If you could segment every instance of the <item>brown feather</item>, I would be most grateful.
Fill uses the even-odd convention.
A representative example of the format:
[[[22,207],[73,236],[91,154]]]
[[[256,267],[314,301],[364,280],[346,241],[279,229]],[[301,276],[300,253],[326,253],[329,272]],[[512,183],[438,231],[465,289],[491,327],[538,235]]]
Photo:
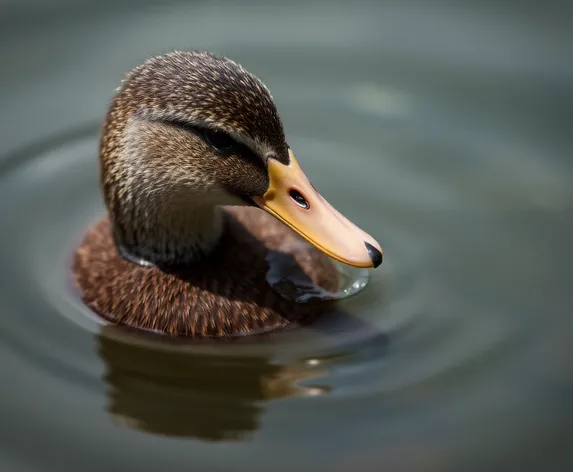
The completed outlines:
[[[162,331],[172,335],[204,337],[224,337],[282,329],[289,325],[304,324],[329,307],[327,302],[302,304],[291,302],[277,294],[267,283],[265,279],[268,269],[266,254],[299,239],[292,231],[262,211],[254,208],[233,207],[225,210],[226,230],[219,245],[208,259],[193,266],[182,268],[144,268],[127,261],[120,256],[113,241],[107,217],[102,219],[89,230],[77,251],[73,269],[76,281],[86,304],[99,315],[116,324]],[[293,256],[302,272],[315,283],[328,290],[336,289],[338,282],[336,270],[328,257],[311,247],[308,251],[296,252]]]

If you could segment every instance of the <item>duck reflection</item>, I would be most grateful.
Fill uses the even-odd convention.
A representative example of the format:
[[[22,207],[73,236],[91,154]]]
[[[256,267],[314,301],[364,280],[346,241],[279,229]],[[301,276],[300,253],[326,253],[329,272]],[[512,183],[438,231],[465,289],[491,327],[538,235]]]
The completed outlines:
[[[116,326],[105,326],[98,338],[100,355],[105,363],[106,370],[104,378],[108,385],[108,410],[114,421],[122,426],[149,433],[185,437],[192,437],[208,441],[245,441],[252,437],[259,427],[266,403],[271,400],[300,395],[320,395],[329,392],[328,386],[300,386],[297,382],[327,374],[304,362],[291,365],[273,365],[264,357],[232,357],[198,352],[191,345],[165,338]]]

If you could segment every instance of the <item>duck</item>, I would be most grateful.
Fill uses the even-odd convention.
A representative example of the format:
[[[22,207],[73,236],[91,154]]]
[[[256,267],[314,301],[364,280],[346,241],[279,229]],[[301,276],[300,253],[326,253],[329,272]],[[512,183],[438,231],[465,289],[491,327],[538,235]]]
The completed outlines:
[[[331,308],[332,300],[300,303],[277,292],[267,281],[270,254],[283,253],[308,281],[327,290],[336,289],[339,275],[332,260],[360,268],[378,268],[384,255],[378,241],[344,217],[321,196],[304,173],[286,139],[283,124],[270,91],[262,81],[230,58],[203,51],[175,51],[150,58],[126,74],[112,99],[104,119],[99,144],[99,181],[106,213],[87,228],[74,254],[72,271],[75,285],[88,308],[110,324],[178,337],[197,338],[231,338],[270,333],[303,326]]]

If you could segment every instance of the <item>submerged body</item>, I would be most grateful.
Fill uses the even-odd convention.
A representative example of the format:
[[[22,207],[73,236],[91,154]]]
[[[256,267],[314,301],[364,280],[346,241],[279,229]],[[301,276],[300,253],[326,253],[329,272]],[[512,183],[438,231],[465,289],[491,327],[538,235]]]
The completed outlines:
[[[100,151],[101,181],[108,215],[88,231],[76,254],[73,273],[86,303],[95,312],[115,323],[187,336],[227,336],[266,332],[309,320],[329,304],[297,304],[280,297],[266,282],[268,251],[283,248],[285,240],[303,237],[315,247],[292,254],[304,274],[315,283],[331,291],[337,288],[337,274],[328,256],[358,267],[377,267],[383,258],[377,242],[333,209],[317,192],[305,176],[287,144],[280,118],[267,89],[259,80],[233,61],[206,53],[177,53],[153,58],[129,74],[113,100],[105,122]]]
[[[106,216],[89,230],[76,254],[74,273],[87,305],[107,320],[118,324],[183,336],[220,337],[266,333],[305,323],[331,306],[331,302],[295,303],[276,293],[266,282],[268,253],[299,237],[282,224],[260,210],[241,207],[229,207],[225,213],[223,237],[213,255],[202,262],[170,268],[144,267],[127,260],[119,254],[113,239],[109,220]],[[330,259],[311,246],[307,251],[297,251],[292,255],[301,270],[313,283],[330,291],[337,290],[338,275]]]

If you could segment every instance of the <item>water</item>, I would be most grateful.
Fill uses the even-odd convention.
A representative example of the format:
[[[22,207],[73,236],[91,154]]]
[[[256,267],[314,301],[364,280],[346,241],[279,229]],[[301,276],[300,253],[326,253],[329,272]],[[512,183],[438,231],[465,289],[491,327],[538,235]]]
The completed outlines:
[[[269,268],[266,277],[266,281],[275,291],[288,300],[304,303],[311,301],[330,300],[341,300],[357,294],[365,288],[369,280],[371,271],[367,269],[359,269],[333,260],[332,262],[338,277],[338,284],[335,290],[329,291],[315,284],[302,273],[291,253],[302,253],[313,249],[312,245],[301,238],[293,242],[289,242],[280,246],[277,251],[270,251],[266,258]]]
[[[573,181],[570,86],[573,75],[568,7],[486,3],[463,6],[450,2],[344,4],[337,2],[306,4],[301,1],[275,8],[255,3],[164,2],[55,4],[33,8],[4,6],[0,21],[3,40],[1,85],[0,196],[0,400],[0,471],[153,470],[313,470],[346,471],[572,470],[573,466],[573,333],[572,302]],[[282,114],[290,144],[313,183],[340,211],[381,241],[386,259],[362,292],[341,302],[339,311],[310,327],[258,342],[171,344],[153,337],[134,336],[103,324],[76,299],[69,274],[71,252],[85,229],[103,210],[97,184],[96,152],[99,123],[122,73],[153,53],[185,47],[207,48],[233,57],[262,78],[271,89]]]

